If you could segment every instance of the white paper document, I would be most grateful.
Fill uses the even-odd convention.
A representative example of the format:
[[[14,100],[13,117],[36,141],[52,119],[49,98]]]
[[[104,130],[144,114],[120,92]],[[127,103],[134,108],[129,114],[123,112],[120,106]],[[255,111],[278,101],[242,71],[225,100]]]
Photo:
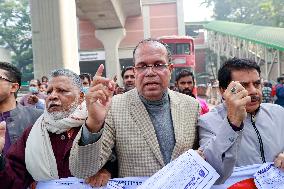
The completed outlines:
[[[139,185],[138,189],[168,189],[172,188],[183,189],[210,189],[211,187],[219,177],[218,173],[216,172],[214,168],[210,165],[203,159],[193,150],[189,150],[173,161],[171,162],[148,179],[140,186]]]
[[[87,184],[85,184],[83,179],[78,179],[74,177],[70,177],[68,178],[64,178],[56,180],[38,182],[36,189],[135,189],[145,181],[148,177],[134,177],[118,178],[110,179],[106,186],[102,187],[94,187],[94,188]]]
[[[254,175],[254,181],[258,189],[284,189],[284,171],[281,170],[275,167],[273,163],[264,163]]]

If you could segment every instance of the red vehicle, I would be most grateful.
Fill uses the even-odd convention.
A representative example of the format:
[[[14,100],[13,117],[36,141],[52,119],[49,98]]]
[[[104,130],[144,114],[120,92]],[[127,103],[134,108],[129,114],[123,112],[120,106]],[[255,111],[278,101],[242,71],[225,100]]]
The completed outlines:
[[[172,64],[173,64],[176,71],[174,72],[176,72],[182,69],[188,69],[193,72],[194,72],[195,68],[195,57],[194,40],[192,37],[186,36],[163,36],[158,39],[167,44],[172,54]]]
[[[194,73],[195,69],[195,55],[194,40],[192,37],[186,36],[163,36],[158,39],[161,41],[167,44],[171,52],[172,56],[172,61],[171,63],[173,64],[174,68],[171,79],[171,83],[173,84],[175,83],[175,79],[177,75],[181,70],[186,69]],[[196,86],[195,88],[194,86],[193,94],[197,94]]]

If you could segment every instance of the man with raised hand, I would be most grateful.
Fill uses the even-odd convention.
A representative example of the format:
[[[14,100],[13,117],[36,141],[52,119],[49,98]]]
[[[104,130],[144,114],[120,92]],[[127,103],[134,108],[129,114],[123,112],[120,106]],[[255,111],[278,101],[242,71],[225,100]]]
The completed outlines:
[[[256,62],[246,59],[233,58],[225,62],[221,67],[218,72],[219,87],[224,101],[209,112],[201,116],[198,123],[199,127],[200,146],[204,149],[205,158],[217,171],[221,176],[218,182],[223,182],[229,177],[232,172],[234,167],[244,166],[254,164],[261,164],[267,162],[275,162],[275,166],[284,169],[284,142],[283,144],[284,129],[283,125],[284,121],[284,110],[281,106],[269,103],[262,103],[262,87],[260,73],[260,67]]]
[[[69,169],[69,157],[72,144],[80,128],[85,121],[87,115],[87,111],[82,90],[82,85],[79,76],[75,73],[66,69],[60,69],[52,72],[47,91],[46,108],[44,112],[38,119],[33,126],[28,127],[23,134],[10,148],[4,158],[2,152],[6,138],[5,131],[5,123],[1,121],[0,128],[0,149],[2,169],[0,172],[0,183],[1,189],[26,189],[34,181],[45,181],[70,177],[72,176]],[[111,174],[103,174],[106,172],[101,170],[98,174],[88,179],[87,182],[93,185],[100,186],[106,184]],[[5,166],[3,167],[4,162]]]
[[[152,39],[146,39],[138,43],[133,52],[134,67],[136,88],[121,95],[112,96],[114,85],[112,81],[102,76],[103,67],[100,66],[93,81],[92,86],[86,96],[86,101],[88,109],[88,117],[85,124],[82,129],[82,134],[79,133],[73,145],[70,158],[70,168],[73,174],[78,177],[84,178],[94,174],[102,167],[109,158],[114,147],[117,154],[119,177],[136,176],[151,176],[167,164],[189,149],[194,148],[197,141],[196,128],[196,124],[199,113],[199,103],[193,98],[188,96],[168,89],[170,79],[170,75],[173,67],[170,63],[171,58],[170,53],[165,45],[159,41]]]

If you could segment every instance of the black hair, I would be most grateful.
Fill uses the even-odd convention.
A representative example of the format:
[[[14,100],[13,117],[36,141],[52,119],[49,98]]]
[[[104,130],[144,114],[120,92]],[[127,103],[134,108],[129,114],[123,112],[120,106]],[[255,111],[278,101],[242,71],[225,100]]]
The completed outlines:
[[[123,78],[126,71],[130,70],[134,70],[134,67],[133,66],[129,66],[127,67],[126,67],[122,70],[121,75],[122,79]]]
[[[255,61],[247,59],[243,59],[237,58],[236,57],[226,61],[220,68],[218,72],[219,88],[224,89],[226,89],[231,81],[232,81],[232,73],[233,71],[248,70],[256,70],[259,74],[260,76],[261,71],[259,66]]]
[[[80,79],[83,80],[84,80],[86,77],[90,85],[91,83],[92,78],[91,80],[91,74],[87,73],[83,73],[79,75]]]
[[[20,87],[21,85],[21,77],[22,75],[20,71],[17,67],[12,64],[5,62],[0,62],[0,69],[5,70],[6,72],[7,79],[8,78],[13,82],[18,83]]]
[[[19,87],[18,91],[20,89],[21,85],[21,79],[22,75],[20,71],[17,67],[12,64],[5,62],[0,62],[0,69],[4,70],[6,71],[6,75],[9,79],[10,80],[15,83],[18,83]],[[14,94],[14,97],[17,98],[17,92],[18,92],[17,90]]]
[[[45,82],[42,80],[46,79],[48,83],[48,77],[46,76],[42,76],[41,78],[41,82]]]
[[[284,76],[281,76],[277,78],[277,81],[278,83],[282,81],[280,80],[284,80]]]
[[[195,82],[195,81],[193,73],[191,71],[183,69],[184,70],[182,70],[177,74],[176,78],[176,82],[178,82],[181,78],[189,76],[193,77],[192,78],[194,84]]]
[[[166,48],[167,51],[167,55],[169,63],[171,63],[172,58],[171,57],[172,55],[169,48],[167,44],[158,39],[150,38],[146,38],[148,39],[144,39],[139,42],[136,46],[133,51],[133,62],[135,65],[135,55],[136,51],[141,44],[152,42],[156,42],[162,45]]]

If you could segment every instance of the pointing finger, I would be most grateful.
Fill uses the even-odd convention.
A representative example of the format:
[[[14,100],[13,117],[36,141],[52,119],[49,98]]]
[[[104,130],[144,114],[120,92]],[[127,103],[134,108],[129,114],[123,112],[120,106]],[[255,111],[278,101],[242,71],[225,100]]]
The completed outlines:
[[[104,66],[102,63],[97,70],[97,72],[96,72],[94,77],[97,76],[102,76],[104,70]]]

